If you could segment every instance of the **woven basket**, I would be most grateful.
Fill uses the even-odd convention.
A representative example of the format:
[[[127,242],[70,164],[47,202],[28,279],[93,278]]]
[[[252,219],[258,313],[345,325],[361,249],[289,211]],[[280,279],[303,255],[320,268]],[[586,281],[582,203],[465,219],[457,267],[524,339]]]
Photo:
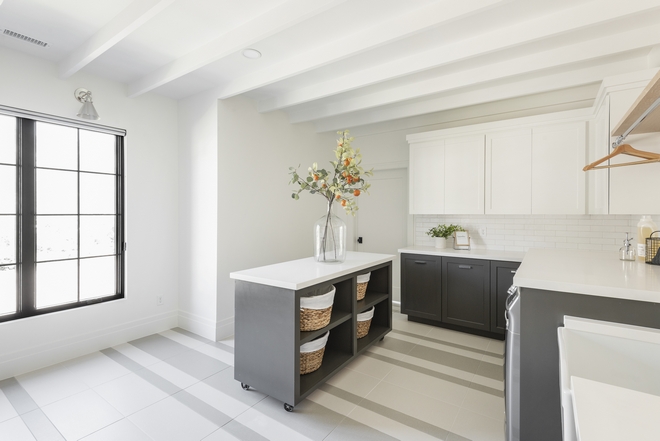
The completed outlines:
[[[374,311],[373,306],[371,309],[363,313],[357,315],[357,338],[359,339],[364,337],[368,334],[372,320]]]
[[[368,273],[363,275],[359,275],[357,278],[357,299],[358,301],[363,300],[366,294],[368,282],[370,277],[370,273]]]
[[[305,298],[301,298],[300,319],[300,331],[312,331],[320,329],[328,325],[331,319],[332,308],[333,298],[334,300],[335,287],[331,285],[328,292],[318,296]],[[329,303],[329,306],[321,309],[314,305],[316,307],[305,307],[305,303],[320,303],[315,299],[322,299],[321,306]]]
[[[329,335],[327,331],[324,335],[319,338],[301,346],[300,351],[300,374],[307,374],[316,371],[321,367],[325,349]]]

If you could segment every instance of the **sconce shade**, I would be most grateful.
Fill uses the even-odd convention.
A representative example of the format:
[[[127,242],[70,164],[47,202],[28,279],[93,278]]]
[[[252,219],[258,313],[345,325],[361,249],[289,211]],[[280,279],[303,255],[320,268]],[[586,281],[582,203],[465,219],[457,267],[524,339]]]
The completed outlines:
[[[82,88],[78,88],[74,93],[75,98],[79,101],[83,103],[83,105],[80,110],[77,114],[78,117],[89,120],[99,120],[100,117],[95,109],[93,105],[92,98],[92,94],[89,90]]]

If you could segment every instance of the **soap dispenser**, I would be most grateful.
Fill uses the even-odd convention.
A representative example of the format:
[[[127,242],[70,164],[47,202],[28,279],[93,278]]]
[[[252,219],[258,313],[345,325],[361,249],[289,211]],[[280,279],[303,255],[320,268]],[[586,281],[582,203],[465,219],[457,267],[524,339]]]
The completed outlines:
[[[624,241],[624,246],[619,249],[619,256],[620,260],[625,261],[634,261],[636,256],[635,251],[631,244],[631,240],[629,237],[629,233],[626,233],[626,238]]]

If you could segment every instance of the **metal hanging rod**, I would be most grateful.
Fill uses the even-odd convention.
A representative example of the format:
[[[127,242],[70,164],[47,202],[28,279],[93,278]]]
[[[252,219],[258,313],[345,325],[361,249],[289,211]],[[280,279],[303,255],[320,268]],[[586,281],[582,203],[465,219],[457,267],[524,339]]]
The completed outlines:
[[[660,106],[660,98],[659,98],[649,106],[647,110],[621,135],[611,144],[613,149],[617,147],[623,143],[626,138],[643,120],[657,108]]]

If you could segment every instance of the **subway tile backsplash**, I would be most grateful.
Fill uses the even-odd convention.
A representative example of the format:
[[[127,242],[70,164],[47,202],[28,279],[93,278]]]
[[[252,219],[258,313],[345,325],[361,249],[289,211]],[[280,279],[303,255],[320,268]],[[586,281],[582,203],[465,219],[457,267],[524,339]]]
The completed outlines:
[[[473,248],[513,251],[526,251],[531,248],[560,248],[617,251],[623,244],[625,233],[629,232],[634,244],[636,243],[637,224],[642,216],[638,215],[414,215],[414,235],[415,245],[433,245],[433,240],[426,233],[430,228],[440,224],[457,224],[469,231]],[[660,215],[652,215],[655,224],[660,227]]]

